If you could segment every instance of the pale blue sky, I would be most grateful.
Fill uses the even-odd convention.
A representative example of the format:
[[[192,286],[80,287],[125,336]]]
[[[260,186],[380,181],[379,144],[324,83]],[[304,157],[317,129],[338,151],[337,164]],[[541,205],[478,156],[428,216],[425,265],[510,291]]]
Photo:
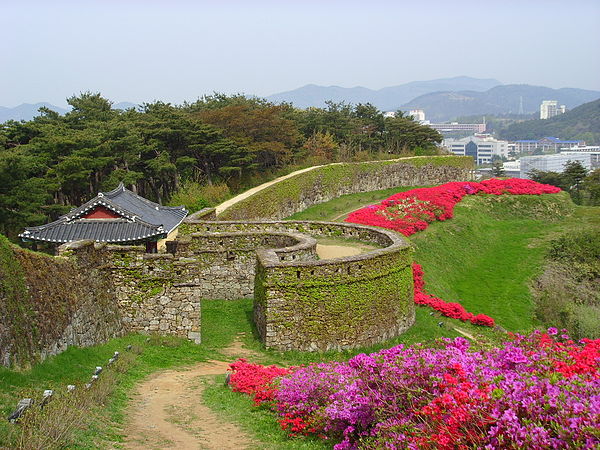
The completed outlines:
[[[264,96],[310,83],[350,87],[359,85],[375,89],[414,81],[462,75],[497,79],[505,83],[524,83],[554,87],[574,87],[600,90],[600,0],[584,0],[418,1],[365,0],[361,1],[244,1],[72,0],[0,0],[0,106],[47,101],[62,106],[66,97],[86,90],[97,91],[114,101],[142,102],[157,99],[178,103],[215,91],[229,93],[240,92]]]

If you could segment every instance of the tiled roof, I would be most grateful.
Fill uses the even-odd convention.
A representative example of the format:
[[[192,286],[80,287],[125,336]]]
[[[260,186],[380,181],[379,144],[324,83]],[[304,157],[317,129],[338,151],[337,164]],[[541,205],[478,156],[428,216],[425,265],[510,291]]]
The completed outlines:
[[[87,239],[103,242],[121,243],[163,238],[181,223],[188,213],[184,207],[166,207],[145,199],[126,189],[121,183],[115,190],[104,193],[99,193],[96,197],[53,222],[43,226],[26,228],[24,232],[19,235],[23,240],[35,240],[61,243]],[[85,219],[86,214],[99,206],[107,208],[118,214],[120,218],[100,219]]]

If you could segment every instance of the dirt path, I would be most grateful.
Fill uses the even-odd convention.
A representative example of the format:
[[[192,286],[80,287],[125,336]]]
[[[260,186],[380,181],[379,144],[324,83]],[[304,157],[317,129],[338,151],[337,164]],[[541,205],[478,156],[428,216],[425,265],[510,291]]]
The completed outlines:
[[[222,203],[216,207],[216,214],[218,215],[226,209],[235,204],[274,184],[302,173],[310,171],[323,166],[313,166],[308,168],[307,168],[296,171],[284,176],[277,178],[276,179],[262,184],[256,187],[250,189]]]
[[[324,165],[320,165],[298,170],[287,175],[281,177],[248,190],[222,203],[216,207],[216,213],[217,215],[221,213],[226,209],[244,199],[272,185],[281,181],[323,166]],[[369,162],[381,162],[379,161],[365,161],[363,162],[331,163],[324,166],[330,166],[344,164],[361,164]],[[399,161],[405,158],[395,158],[397,159],[385,160],[388,161]],[[417,157],[410,157],[411,159],[416,158],[428,158],[428,156],[421,156]]]
[[[208,361],[178,370],[168,370],[155,373],[138,385],[135,396],[126,413],[130,420],[125,429],[125,448],[132,449],[212,449],[219,450],[248,448],[253,442],[237,425],[224,421],[202,403],[202,392],[206,384],[206,377],[226,373],[229,363],[222,361]],[[241,343],[237,340],[225,351],[232,361],[239,357],[252,357],[252,353],[242,348]]]

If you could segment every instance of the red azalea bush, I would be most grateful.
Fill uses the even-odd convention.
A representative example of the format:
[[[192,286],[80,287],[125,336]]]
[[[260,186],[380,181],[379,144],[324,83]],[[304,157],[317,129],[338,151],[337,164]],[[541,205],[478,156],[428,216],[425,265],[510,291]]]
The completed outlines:
[[[452,218],[454,207],[465,195],[483,194],[500,195],[504,194],[519,195],[540,195],[560,192],[559,188],[525,179],[511,178],[513,179],[491,179],[480,182],[452,182],[430,188],[418,188],[392,195],[377,205],[371,205],[351,213],[346,220],[348,222],[376,226],[394,230],[408,236],[427,228],[429,224],[437,220],[442,221]],[[414,282],[414,300],[417,304],[429,306],[438,311],[445,316],[483,326],[494,327],[494,319],[484,314],[475,315],[466,311],[462,305],[452,302],[448,302],[424,292],[423,272],[421,266],[413,264]]]
[[[241,392],[252,396],[255,404],[273,400],[275,390],[274,379],[290,373],[291,369],[274,366],[264,366],[250,363],[245,359],[241,358],[230,365],[230,370],[233,372],[230,377],[229,382],[235,392]]]
[[[474,324],[483,326],[494,327],[495,323],[494,319],[484,314],[479,314],[475,315],[465,310],[463,306],[458,303],[452,302],[447,302],[437,297],[426,293],[424,290],[425,283],[423,279],[424,272],[419,264],[413,262],[414,294],[414,301],[416,304],[429,306],[441,313],[444,316],[465,321],[469,321]]]
[[[430,188],[419,188],[395,194],[389,197],[377,205],[371,205],[351,213],[346,220],[347,222],[377,226],[394,230],[408,236],[427,228],[430,223],[437,220],[442,221],[453,217],[454,206],[466,195],[473,195],[478,193],[496,195],[508,194],[515,195],[537,195],[561,192],[559,188],[553,186],[538,183],[531,180],[513,178],[504,180],[498,179],[491,179],[480,182],[452,182]]]

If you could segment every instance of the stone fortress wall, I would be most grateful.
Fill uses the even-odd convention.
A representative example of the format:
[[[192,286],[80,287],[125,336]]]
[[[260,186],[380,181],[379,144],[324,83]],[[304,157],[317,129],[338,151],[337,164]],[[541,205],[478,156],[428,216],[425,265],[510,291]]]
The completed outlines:
[[[279,181],[265,184],[263,188],[258,187],[253,195],[247,197],[243,194],[218,206],[216,212],[219,220],[256,220],[260,219],[275,220],[288,217],[313,205],[331,200],[345,194],[373,191],[401,186],[419,186],[440,184],[452,181],[469,180],[473,169],[473,158],[462,156],[429,156],[411,157],[388,160],[348,163],[336,163],[315,167],[307,171],[300,171],[295,175],[284,177]]]
[[[0,364],[8,365],[16,361],[32,361],[65,350],[69,345],[90,346],[129,331],[178,335],[200,343],[201,337],[201,299],[229,299],[254,297],[254,318],[260,337],[267,347],[282,350],[315,350],[342,349],[373,344],[398,335],[415,321],[412,294],[412,249],[400,236],[390,231],[350,224],[301,221],[260,220],[255,217],[281,218],[306,207],[346,193],[380,189],[393,186],[440,183],[468,178],[470,158],[442,156],[367,163],[328,165],[285,180],[231,206],[217,217],[215,209],[205,210],[190,217],[179,227],[179,237],[166,243],[167,253],[145,254],[143,247],[94,244],[90,241],[67,244],[61,248],[59,257],[50,257],[12,247],[8,252],[21,273],[22,286],[0,279]],[[381,248],[353,257],[319,260],[316,254],[316,240],[311,236],[339,236],[377,244]],[[0,265],[0,275],[6,275],[7,268]],[[236,218],[232,221],[222,221],[229,216]]]
[[[23,366],[61,352],[72,346],[84,347],[94,345],[120,335],[125,331],[118,305],[115,300],[113,286],[105,275],[101,256],[92,243],[75,243],[71,245],[77,256],[55,257],[22,249],[5,241],[0,246],[0,366],[18,365]]]
[[[191,236],[196,239],[219,239],[223,236],[251,236],[256,233],[288,233],[292,236],[330,236],[348,238],[375,244],[381,248],[359,255],[320,261],[314,255],[314,239],[307,237],[305,242],[291,247],[273,248],[268,246],[256,247],[256,264],[247,267],[247,280],[254,283],[254,319],[260,336],[267,348],[308,351],[342,349],[373,344],[400,334],[414,322],[414,311],[412,281],[412,248],[402,237],[391,231],[353,224],[309,221],[212,221],[200,220],[212,215],[212,210],[206,210],[187,218],[180,234]],[[301,247],[310,245],[310,249],[299,251]],[[233,271],[225,271],[230,277]]]

